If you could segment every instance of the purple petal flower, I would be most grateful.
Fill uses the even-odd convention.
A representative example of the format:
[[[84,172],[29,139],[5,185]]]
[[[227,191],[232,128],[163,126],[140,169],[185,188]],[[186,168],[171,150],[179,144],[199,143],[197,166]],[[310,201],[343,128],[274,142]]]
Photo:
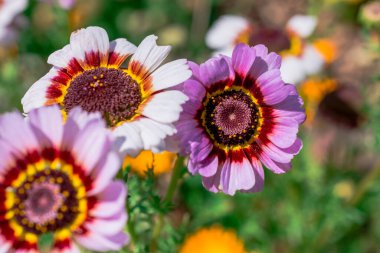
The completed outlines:
[[[18,112],[6,114],[0,117],[0,157],[2,161],[0,165],[0,207],[1,211],[0,228],[0,252],[38,252],[37,244],[39,236],[45,233],[52,233],[54,237],[54,242],[50,252],[79,252],[77,243],[90,250],[99,251],[120,250],[128,241],[128,236],[123,232],[127,217],[125,210],[125,202],[127,190],[123,182],[113,180],[121,164],[120,156],[112,149],[113,142],[100,114],[89,114],[77,108],[73,109],[68,116],[67,121],[63,124],[62,114],[57,105],[33,110],[29,114],[26,121]]]
[[[302,142],[297,137],[299,126],[305,119],[303,104],[294,86],[283,82],[280,71],[281,63],[281,57],[274,53],[269,53],[266,47],[262,45],[251,47],[240,43],[233,51],[232,58],[226,57],[215,57],[198,66],[194,63],[189,63],[194,75],[180,87],[189,98],[176,125],[178,132],[176,138],[180,140],[182,152],[190,155],[188,170],[193,174],[200,174],[203,178],[203,184],[209,191],[216,192],[221,191],[232,196],[236,191],[251,192],[256,192],[262,189],[264,182],[264,175],[262,164],[275,173],[286,173],[291,167],[291,160],[302,149]]]

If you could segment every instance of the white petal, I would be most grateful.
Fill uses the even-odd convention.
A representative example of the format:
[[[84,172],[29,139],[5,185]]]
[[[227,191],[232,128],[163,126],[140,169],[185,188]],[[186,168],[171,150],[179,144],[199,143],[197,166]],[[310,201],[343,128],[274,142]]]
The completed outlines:
[[[72,50],[70,45],[67,45],[61,49],[54,52],[49,56],[47,62],[52,65],[58,67],[62,68],[66,68],[69,63],[74,57]]]
[[[147,118],[143,118],[136,122],[141,130],[141,137],[144,146],[144,150],[150,150],[155,153],[162,152],[165,148],[165,144],[164,140],[166,136],[174,134],[176,131],[174,126],[169,124],[163,124]]]
[[[75,56],[79,61],[83,68],[88,68],[92,65],[94,65],[94,63],[90,58],[86,57],[86,53],[94,53],[94,56],[100,61],[100,65],[103,66],[108,64],[109,47],[109,39],[107,33],[103,28],[97,27],[87,27],[89,28],[81,29],[72,33],[70,39],[70,43],[72,51]]]
[[[27,113],[33,109],[41,107],[45,105],[47,101],[47,100],[46,96],[48,87],[52,84],[52,83],[51,79],[57,76],[57,68],[52,67],[50,70],[46,75],[41,78],[30,87],[21,100],[24,112]]]
[[[124,142],[120,143],[119,152],[125,155],[134,156],[132,157],[137,156],[139,152],[143,149],[143,141],[142,141],[140,132],[141,132],[140,128],[136,125],[136,122],[127,122],[119,126],[114,129],[113,134],[116,138],[124,138]]]
[[[110,53],[109,64],[114,65],[120,66],[125,60],[128,56],[132,55],[136,51],[137,47],[133,44],[125,39],[121,38],[120,38],[110,42]]]
[[[312,74],[316,74],[322,70],[324,65],[324,61],[323,57],[316,49],[316,48],[310,45],[307,45],[304,50],[304,52],[302,56],[302,64],[307,74],[312,75]]]
[[[311,35],[315,29],[317,24],[317,20],[316,17],[312,16],[304,15],[295,15],[289,20],[287,24],[287,28],[296,33],[301,37],[303,38],[307,37]]]
[[[143,109],[142,114],[147,117],[163,123],[171,123],[177,121],[182,110],[183,110],[181,105],[187,101],[188,97],[183,93],[175,90],[170,90],[172,91],[167,91],[161,92],[152,96],[151,100],[145,105]]]
[[[154,35],[150,35],[145,38],[140,44],[137,49],[134,55],[132,57],[128,69],[132,71],[132,73],[141,78],[144,79],[160,65],[170,52],[171,48],[170,46],[157,46],[156,41],[158,37]]]
[[[230,47],[234,45],[236,39],[240,33],[249,28],[250,24],[248,20],[242,17],[238,16],[228,15],[224,15],[219,18],[211,27],[208,32],[206,36],[206,42],[207,46],[213,49],[221,49]]]
[[[0,9],[0,27],[4,27],[10,24],[17,14],[21,13],[27,6],[28,1],[26,0],[4,0]]]
[[[292,84],[297,84],[304,80],[306,76],[305,70],[303,65],[301,59],[300,59],[296,57],[291,56],[283,58],[282,63],[280,70],[281,70],[281,75],[284,81],[284,82]]]
[[[179,84],[185,81],[191,77],[192,73],[190,70],[186,59],[178,59],[180,60],[173,61],[165,64],[152,73],[152,79],[153,91],[157,91],[171,87]]]

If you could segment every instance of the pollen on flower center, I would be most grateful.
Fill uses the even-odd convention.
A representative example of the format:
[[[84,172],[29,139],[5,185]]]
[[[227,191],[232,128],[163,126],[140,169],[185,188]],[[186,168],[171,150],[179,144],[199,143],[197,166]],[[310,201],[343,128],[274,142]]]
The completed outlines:
[[[259,124],[259,110],[257,106],[250,96],[246,94],[243,90],[238,90],[233,89],[229,90],[226,90],[208,97],[204,103],[204,109],[202,113],[202,123],[211,137],[219,145],[225,147],[233,147],[237,145],[243,145],[249,143],[255,135]]]
[[[136,115],[136,111],[142,101],[142,96],[140,88],[137,82],[121,69],[114,69],[110,68],[101,67],[85,71],[72,80],[64,98],[63,104],[65,111],[69,111],[76,106],[80,106],[85,110],[91,112],[99,111],[108,120],[109,124],[114,125],[122,121],[128,120]]]
[[[11,210],[14,215],[14,220],[26,231],[37,235],[48,232],[53,232],[69,226],[73,224],[80,212],[79,201],[77,194],[77,189],[73,186],[72,179],[64,172],[60,170],[52,170],[48,168],[44,170],[27,176],[24,182],[19,186],[11,190],[14,192],[14,204]]]
[[[57,214],[57,210],[62,203],[63,197],[60,191],[59,186],[51,183],[43,182],[45,183],[34,183],[32,189],[28,192],[28,196],[25,202],[26,210],[26,217],[31,221],[37,224],[43,224],[50,220],[56,219]]]

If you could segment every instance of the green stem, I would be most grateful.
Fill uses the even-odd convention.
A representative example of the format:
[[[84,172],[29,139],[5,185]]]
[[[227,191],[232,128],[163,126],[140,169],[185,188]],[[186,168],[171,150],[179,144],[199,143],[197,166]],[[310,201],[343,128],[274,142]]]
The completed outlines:
[[[378,167],[374,169],[367,173],[365,177],[360,181],[356,191],[355,190],[355,194],[352,197],[348,203],[353,206],[357,204],[365,194],[367,191],[375,181],[377,177],[380,173],[380,166],[378,166]]]
[[[173,170],[168,188],[165,196],[163,199],[163,203],[167,203],[172,202],[177,186],[181,176],[181,171],[183,166],[184,158],[182,157],[178,157],[175,166]],[[152,236],[152,238],[150,246],[150,252],[152,253],[156,253],[157,251],[157,243],[158,239],[160,236],[164,222],[164,218],[165,218],[163,213],[160,213],[159,217],[157,217],[157,220],[153,229]]]

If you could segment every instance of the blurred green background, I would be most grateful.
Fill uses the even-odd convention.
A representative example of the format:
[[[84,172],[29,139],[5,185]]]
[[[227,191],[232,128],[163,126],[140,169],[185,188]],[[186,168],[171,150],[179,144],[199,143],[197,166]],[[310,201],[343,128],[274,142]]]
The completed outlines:
[[[187,58],[199,63],[210,57],[211,51],[205,46],[204,37],[208,28],[222,14],[236,14],[273,26],[282,27],[293,14],[314,14],[320,19],[314,36],[328,38],[335,42],[339,50],[338,59],[320,75],[336,80],[355,90],[355,95],[344,95],[343,110],[335,110],[344,117],[361,117],[360,125],[349,127],[339,124],[317,112],[314,121],[301,129],[300,135],[304,142],[303,151],[294,159],[292,171],[282,175],[275,175],[267,170],[265,186],[262,192],[255,194],[237,194],[233,197],[207,192],[202,186],[200,177],[187,174],[184,167],[180,186],[172,204],[159,200],[165,191],[170,175],[164,175],[157,178],[151,175],[144,179],[129,175],[130,219],[135,233],[134,242],[125,252],[150,252],[154,229],[151,225],[163,214],[163,229],[156,246],[158,252],[166,253],[177,252],[187,235],[202,227],[218,224],[233,229],[244,242],[248,252],[344,252],[351,253],[364,252],[373,253],[380,252],[380,221],[379,217],[380,197],[380,160],[378,155],[380,148],[380,118],[379,27],[362,20],[361,10],[368,1],[310,0],[209,0],[83,0],[77,2],[73,9],[69,10],[32,0],[24,14],[28,24],[22,29],[18,43],[0,50],[0,112],[21,108],[20,100],[27,89],[49,70],[46,60],[50,54],[68,44],[70,33],[78,28],[95,25],[105,28],[112,40],[123,36],[137,45],[146,36],[153,33],[159,36],[158,44],[170,44],[174,47],[169,59]],[[351,108],[355,113],[346,113],[346,108]]]

